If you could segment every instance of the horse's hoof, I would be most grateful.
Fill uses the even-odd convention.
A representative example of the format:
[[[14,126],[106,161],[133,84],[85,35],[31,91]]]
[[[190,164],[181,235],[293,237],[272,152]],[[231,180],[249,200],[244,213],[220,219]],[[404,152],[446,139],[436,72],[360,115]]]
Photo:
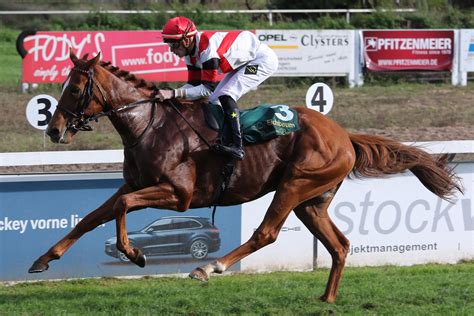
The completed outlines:
[[[209,280],[209,276],[208,275],[202,268],[198,267],[199,268],[194,269],[189,275],[190,278],[206,282]]]
[[[330,297],[326,295],[322,295],[320,298],[321,301],[328,303],[334,303],[336,299],[335,297]]]
[[[137,254],[134,261],[135,264],[142,268],[144,268],[146,264],[146,257],[142,252],[140,249],[135,248],[134,250],[138,253]]]
[[[40,273],[44,271],[48,270],[49,266],[47,263],[44,263],[38,260],[36,261],[35,261],[28,271],[30,273]]]

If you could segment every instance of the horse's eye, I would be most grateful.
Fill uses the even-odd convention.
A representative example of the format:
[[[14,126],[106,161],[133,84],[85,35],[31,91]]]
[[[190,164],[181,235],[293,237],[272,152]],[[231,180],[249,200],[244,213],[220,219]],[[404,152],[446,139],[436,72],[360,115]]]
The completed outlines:
[[[81,91],[80,90],[78,87],[72,86],[70,89],[72,95],[75,96],[79,96]]]

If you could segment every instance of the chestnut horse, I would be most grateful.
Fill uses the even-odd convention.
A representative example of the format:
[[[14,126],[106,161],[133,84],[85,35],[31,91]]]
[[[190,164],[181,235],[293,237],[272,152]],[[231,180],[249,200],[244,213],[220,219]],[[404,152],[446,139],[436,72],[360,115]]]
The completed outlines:
[[[54,143],[70,143],[78,130],[90,130],[88,122],[101,116],[107,116],[120,135],[124,145],[123,173],[125,184],[102,205],[88,215],[68,234],[34,262],[28,272],[41,272],[48,269],[48,262],[59,258],[85,233],[108,221],[116,220],[117,248],[133,262],[141,267],[145,266],[145,257],[140,250],[130,246],[126,229],[126,213],[148,207],[181,211],[213,205],[216,190],[220,187],[220,169],[228,160],[212,151],[206,140],[215,140],[218,133],[206,126],[204,115],[199,102],[181,102],[174,100],[159,102],[149,99],[155,95],[153,85],[107,63],[99,62],[100,57],[79,59],[71,52],[70,57],[74,66],[64,85],[57,108],[46,131]],[[293,211],[315,237],[321,241],[330,253],[333,261],[326,289],[321,299],[330,302],[335,301],[350,242],[337,228],[328,216],[328,207],[344,179],[352,173],[358,176],[376,177],[411,170],[427,189],[442,198],[447,198],[461,188],[456,176],[447,166],[446,158],[433,159],[429,154],[417,148],[377,136],[350,134],[332,120],[310,109],[297,107],[300,131],[273,139],[261,144],[246,147],[246,159],[235,162],[235,169],[220,205],[235,205],[253,200],[275,190],[274,197],[261,224],[248,241],[214,262],[194,269],[190,274],[192,278],[207,280],[212,272],[222,273],[235,263],[259,249],[275,241],[288,215]]]

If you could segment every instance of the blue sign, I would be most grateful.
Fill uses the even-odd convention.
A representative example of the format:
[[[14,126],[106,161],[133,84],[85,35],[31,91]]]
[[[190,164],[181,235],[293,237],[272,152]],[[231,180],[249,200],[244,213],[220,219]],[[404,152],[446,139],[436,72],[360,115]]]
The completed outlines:
[[[105,276],[148,275],[170,273],[188,273],[196,267],[219,258],[241,244],[241,206],[218,207],[215,226],[210,225],[211,208],[195,209],[182,213],[167,210],[147,209],[133,212],[127,215],[127,230],[131,243],[142,250],[147,256],[147,264],[145,268],[139,268],[117,252],[115,246],[115,222],[111,221],[87,233],[72,246],[60,260],[51,261],[49,270],[38,274],[29,274],[28,269],[34,261],[68,233],[81,219],[99,206],[124,183],[120,174],[98,174],[93,176],[87,175],[24,176],[13,178],[0,178],[0,281],[13,281]],[[238,270],[240,266],[236,264],[231,269]]]

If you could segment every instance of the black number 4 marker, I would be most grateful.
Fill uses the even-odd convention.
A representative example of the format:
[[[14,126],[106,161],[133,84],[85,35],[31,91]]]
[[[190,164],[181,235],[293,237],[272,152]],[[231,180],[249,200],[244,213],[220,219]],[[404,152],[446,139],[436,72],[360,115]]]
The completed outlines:
[[[324,95],[323,90],[324,87],[320,86],[316,89],[315,93],[311,99],[311,105],[314,106],[319,106],[319,112],[324,112],[324,106],[327,105],[327,101],[324,99]]]

